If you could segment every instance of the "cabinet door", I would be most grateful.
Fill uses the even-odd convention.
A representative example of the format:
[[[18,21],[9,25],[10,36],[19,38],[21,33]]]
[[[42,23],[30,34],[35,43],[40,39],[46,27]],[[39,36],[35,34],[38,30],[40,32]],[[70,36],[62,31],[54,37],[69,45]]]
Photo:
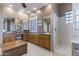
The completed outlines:
[[[38,45],[39,45],[39,40],[38,35],[34,35],[34,43]]]
[[[24,34],[23,38],[24,36],[23,40],[25,41],[29,41],[30,34]]]
[[[30,33],[29,42],[33,43],[33,35],[31,34]]]
[[[44,47],[44,40],[43,35],[39,35],[39,45],[42,47]]]
[[[39,37],[40,41],[39,42],[40,46],[50,50],[50,36],[48,35],[40,35]]]
[[[4,38],[3,42],[6,43],[6,42],[10,42],[11,37],[10,39],[10,37],[5,37],[7,38]]]
[[[48,49],[50,49],[50,39],[46,39],[48,38],[44,39],[44,47]]]
[[[28,36],[26,36],[26,38],[30,43],[31,40],[30,33],[28,38]]]
[[[10,40],[11,42],[16,40],[16,38],[14,34],[13,33],[10,37]]]
[[[29,39],[30,35],[28,34],[26,34],[25,40],[28,41],[29,41]]]
[[[42,47],[44,47],[44,40],[42,39],[39,40],[39,45]]]
[[[27,36],[25,33],[23,36],[22,36],[24,41],[27,41],[27,38],[26,40]]]

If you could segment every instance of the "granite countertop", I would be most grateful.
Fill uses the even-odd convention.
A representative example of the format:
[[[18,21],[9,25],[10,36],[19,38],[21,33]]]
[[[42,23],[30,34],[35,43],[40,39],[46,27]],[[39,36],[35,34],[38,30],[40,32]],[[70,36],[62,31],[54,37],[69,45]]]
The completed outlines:
[[[30,34],[40,35],[41,34],[50,35],[50,33],[31,33],[33,32],[29,33]]]
[[[4,32],[3,34],[5,35],[12,34],[23,34],[27,32]],[[40,34],[50,35],[50,33],[37,33],[31,32],[29,34],[41,35]]]

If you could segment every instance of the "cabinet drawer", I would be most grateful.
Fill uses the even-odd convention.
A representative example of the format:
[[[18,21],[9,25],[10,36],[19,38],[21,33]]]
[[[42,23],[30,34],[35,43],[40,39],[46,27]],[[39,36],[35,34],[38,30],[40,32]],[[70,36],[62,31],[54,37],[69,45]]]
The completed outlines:
[[[44,40],[43,39],[39,39],[39,45],[42,47],[44,47]]]
[[[39,45],[39,41],[38,37],[34,37],[34,43],[38,45]]]
[[[50,40],[46,39],[44,43],[45,46],[44,47],[48,49],[50,49]]]
[[[10,42],[11,40],[11,38],[9,36],[8,38],[4,38],[3,42]]]

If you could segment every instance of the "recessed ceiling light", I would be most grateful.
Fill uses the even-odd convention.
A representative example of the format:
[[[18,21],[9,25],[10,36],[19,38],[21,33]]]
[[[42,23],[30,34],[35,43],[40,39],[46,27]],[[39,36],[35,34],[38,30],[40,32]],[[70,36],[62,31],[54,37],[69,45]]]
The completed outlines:
[[[27,11],[28,14],[30,14],[30,11]]]
[[[39,10],[36,12],[41,13],[41,11]]]
[[[34,16],[34,13],[31,13],[32,16]]]
[[[33,8],[34,12],[37,8],[35,7]]]
[[[17,13],[22,14],[22,12],[20,11]]]
[[[10,5],[8,6],[12,7],[14,6]]]

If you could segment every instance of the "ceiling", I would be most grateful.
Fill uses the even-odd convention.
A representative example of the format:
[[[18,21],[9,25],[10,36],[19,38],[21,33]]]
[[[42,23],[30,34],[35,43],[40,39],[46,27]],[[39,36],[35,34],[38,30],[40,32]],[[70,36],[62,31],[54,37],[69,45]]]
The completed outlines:
[[[25,8],[22,7],[21,3],[5,3],[1,4],[4,6],[8,6],[12,5],[12,9],[13,8],[16,10],[20,11],[21,10],[25,10],[22,12],[25,12],[30,11],[30,12],[34,11],[33,7],[34,8],[38,9],[37,10],[45,6],[46,5],[48,4],[46,3],[25,3],[27,7]]]

